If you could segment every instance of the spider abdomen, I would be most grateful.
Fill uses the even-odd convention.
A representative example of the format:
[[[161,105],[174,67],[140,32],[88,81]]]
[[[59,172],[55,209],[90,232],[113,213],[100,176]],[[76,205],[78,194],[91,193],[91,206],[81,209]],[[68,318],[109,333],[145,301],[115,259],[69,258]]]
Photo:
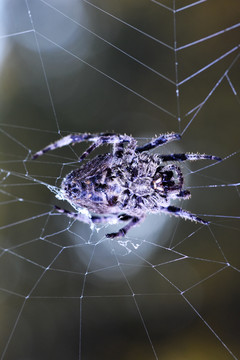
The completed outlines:
[[[149,201],[149,197],[151,197],[155,191],[153,185],[153,179],[145,174],[144,165],[146,170],[149,168],[150,158],[147,167],[145,162],[139,161],[137,169],[136,164],[136,158],[133,166],[127,162],[122,161],[118,164],[116,160],[109,154],[104,155],[100,155],[78,169],[74,170],[67,175],[62,182],[61,186],[65,197],[70,203],[76,207],[85,207],[90,211],[97,213],[116,213],[120,211],[124,211],[145,208],[149,205],[153,209],[152,201]]]
[[[64,196],[69,202],[77,208],[80,207],[84,207],[95,213],[103,213],[116,212],[112,211],[118,200],[119,195],[122,191],[122,186],[118,181],[114,181],[114,177],[112,175],[111,167],[112,163],[110,153],[105,155],[100,155],[95,158],[78,169],[71,171],[63,180],[61,186]]]

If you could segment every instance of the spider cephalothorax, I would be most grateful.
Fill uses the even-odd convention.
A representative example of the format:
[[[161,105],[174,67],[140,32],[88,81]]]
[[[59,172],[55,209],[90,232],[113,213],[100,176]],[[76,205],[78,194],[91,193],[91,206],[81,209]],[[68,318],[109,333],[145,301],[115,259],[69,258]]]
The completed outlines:
[[[185,199],[190,197],[190,192],[183,189],[183,175],[180,167],[168,162],[179,162],[187,160],[198,160],[202,159],[221,160],[219,157],[202,154],[191,154],[187,153],[163,155],[157,154],[149,154],[147,151],[171,141],[180,139],[180,135],[174,133],[161,135],[143,146],[137,146],[136,140],[130,136],[111,133],[85,134],[70,134],[39,151],[33,156],[33,160],[48,151],[71,144],[75,144],[84,141],[89,141],[93,143],[82,155],[79,159],[80,162],[86,157],[97,147],[103,144],[113,144],[113,151],[103,155],[99,155],[86,163],[78,169],[71,172],[64,178],[61,185],[63,197],[79,212],[75,213],[55,207],[58,211],[64,213],[69,217],[88,223],[97,223],[117,221],[130,221],[117,232],[105,235],[111,238],[125,236],[128,230],[144,218],[147,213],[156,213],[163,212],[208,225],[208,222],[180,208],[171,205],[171,199]],[[90,218],[82,213],[83,207],[93,213]]]

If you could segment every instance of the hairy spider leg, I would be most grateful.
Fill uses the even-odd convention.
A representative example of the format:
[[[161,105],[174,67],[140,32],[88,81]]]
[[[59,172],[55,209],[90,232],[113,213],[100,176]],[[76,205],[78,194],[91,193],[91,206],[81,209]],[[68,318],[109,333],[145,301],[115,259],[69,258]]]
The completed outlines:
[[[88,141],[95,141],[95,143],[93,144],[80,156],[79,161],[81,161],[85,158],[95,149],[100,146],[104,144],[113,144],[113,155],[115,155],[120,158],[122,154],[124,149],[124,144],[127,143],[129,148],[134,150],[136,146],[136,140],[131,137],[126,135],[112,134],[104,134],[94,139],[96,140],[89,140],[88,138]]]
[[[75,219],[82,222],[86,223],[90,225],[93,223],[99,223],[109,222],[110,220],[117,221],[121,220],[122,221],[126,221],[130,219],[128,218],[120,218],[120,215],[93,215],[89,217],[81,213],[77,213],[64,209],[61,208],[55,205],[55,209],[60,213],[65,214],[67,217]]]
[[[127,221],[132,219],[131,215],[124,214],[116,215],[113,214],[109,215],[93,215],[89,217],[81,213],[77,213],[64,209],[61,208],[55,205],[55,209],[60,213],[65,214],[66,216],[88,224],[89,225],[93,224],[92,223],[96,224],[100,224],[105,222],[109,222],[108,223],[112,220],[112,221],[117,223],[119,221]]]
[[[79,158],[79,162],[80,162],[85,158],[94,150],[98,147],[96,146],[100,146],[96,144],[98,143],[93,143]]]
[[[189,199],[191,196],[191,194],[189,190],[180,190],[178,194],[176,194],[176,198],[177,197],[185,199]]]
[[[55,208],[58,212],[66,215],[70,218],[73,218],[79,221],[86,223],[90,225],[93,223],[99,224],[101,223],[108,222],[111,220],[123,221],[127,221],[130,220],[130,221],[127,225],[122,228],[117,232],[108,234],[106,234],[106,237],[109,238],[121,237],[125,236],[128,231],[139,222],[144,219],[144,216],[138,217],[133,216],[125,214],[115,215],[94,215],[90,217],[80,213],[75,213],[61,208],[57,206],[55,206]]]
[[[160,206],[159,209],[161,212],[164,212],[169,215],[169,214],[181,217],[182,218],[200,223],[206,225],[207,225],[211,222],[207,221],[206,221],[196,216],[196,215],[182,209],[181,208],[169,205],[169,206],[166,207]]]
[[[65,214],[67,217],[76,219],[89,225],[91,225],[92,224],[91,217],[89,217],[81,213],[75,213],[61,208],[55,205],[55,210],[56,210],[60,213]]]
[[[123,143],[128,143],[128,147],[135,149],[136,144],[136,140],[130,136],[126,135],[122,135],[113,133],[102,133],[98,134],[80,133],[76,134],[71,134],[64,137],[58,140],[35,153],[32,157],[33,160],[46,153],[46,152],[54,150],[58,148],[72,144],[73,145],[85,141],[96,142],[86,150],[80,158],[81,160],[91,153],[95,148],[104,144],[114,144],[114,152],[119,150],[118,144],[120,143],[120,150],[122,149]]]
[[[180,140],[182,135],[174,133],[169,133],[171,134],[161,134],[159,137],[152,139],[152,141],[136,148],[136,152],[140,152],[147,151],[156,147],[161,146],[171,141]]]
[[[139,217],[133,216],[134,217],[129,216],[131,219],[129,223],[125,226],[119,229],[119,231],[112,233],[106,234],[106,237],[109,238],[124,237],[128,231],[138,223],[144,219],[144,216]]]
[[[178,161],[180,162],[188,160],[193,161],[200,160],[204,159],[221,161],[222,159],[219,157],[211,155],[202,154],[184,153],[180,153],[178,154],[160,155],[158,155],[158,159],[159,157],[163,162],[172,161]]]

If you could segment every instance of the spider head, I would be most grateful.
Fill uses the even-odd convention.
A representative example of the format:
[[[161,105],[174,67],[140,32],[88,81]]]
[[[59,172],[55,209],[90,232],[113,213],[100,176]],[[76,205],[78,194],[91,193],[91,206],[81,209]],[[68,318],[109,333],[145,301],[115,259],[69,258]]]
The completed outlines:
[[[174,165],[165,165],[167,166],[162,166],[158,167],[155,173],[152,184],[154,189],[160,191],[163,195],[167,196],[176,197],[189,198],[191,193],[187,190],[182,190],[183,184],[183,176],[180,168]]]
[[[153,188],[161,191],[166,191],[164,190],[169,189],[175,185],[175,183],[173,177],[173,171],[163,171],[156,173],[153,180]]]

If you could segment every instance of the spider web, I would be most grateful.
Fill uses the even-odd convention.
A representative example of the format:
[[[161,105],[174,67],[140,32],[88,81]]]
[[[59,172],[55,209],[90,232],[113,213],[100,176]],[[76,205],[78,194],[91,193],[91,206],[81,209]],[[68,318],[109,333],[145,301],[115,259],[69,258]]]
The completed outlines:
[[[0,30],[1,62],[1,167],[0,278],[1,326],[0,347],[1,359],[230,359],[240,359],[239,334],[239,268],[239,217],[239,22],[237,1],[185,1],[127,0],[61,1],[51,0],[25,1],[9,0],[1,3],[1,26]],[[192,199],[176,204],[210,221],[209,227],[162,215],[149,216],[144,223],[129,232],[125,238],[110,240],[104,236],[117,226],[109,225],[91,228],[55,212],[54,205],[73,210],[60,199],[59,188],[62,178],[78,164],[77,159],[86,144],[58,149],[32,162],[31,154],[70,132],[113,132],[132,134],[141,143],[148,141],[153,135],[173,131],[182,133],[182,139],[158,150],[164,153],[186,151],[213,154],[224,158],[220,163],[203,161],[183,164],[186,187],[191,190]]]

